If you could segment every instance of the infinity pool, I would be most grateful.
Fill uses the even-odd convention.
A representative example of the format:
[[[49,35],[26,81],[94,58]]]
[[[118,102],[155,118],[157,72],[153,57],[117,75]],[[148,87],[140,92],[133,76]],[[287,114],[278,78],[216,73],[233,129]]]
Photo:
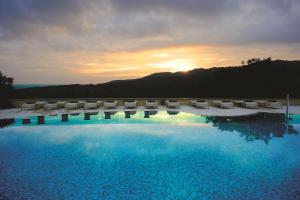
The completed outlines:
[[[144,112],[139,112],[125,119],[124,113],[117,113],[106,120],[104,114],[92,115],[90,120],[84,120],[83,115],[69,116],[68,122],[61,122],[60,116],[47,116],[43,125],[36,125],[36,118],[32,117],[31,124],[23,125],[20,119],[16,119],[13,125],[0,129],[0,199],[134,199],[138,200],[145,199],[276,199],[300,199],[300,138],[298,134],[300,130],[300,116],[294,115],[289,124],[279,119],[257,120],[253,119],[237,120],[211,118],[184,113],[168,114],[162,111],[146,117]]]

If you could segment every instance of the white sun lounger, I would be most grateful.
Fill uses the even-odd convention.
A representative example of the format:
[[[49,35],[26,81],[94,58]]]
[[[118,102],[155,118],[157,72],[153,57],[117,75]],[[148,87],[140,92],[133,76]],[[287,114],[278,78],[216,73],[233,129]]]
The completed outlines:
[[[236,100],[234,101],[234,105],[236,105],[236,106],[250,109],[254,109],[259,107],[258,103],[256,101],[252,100]]]
[[[87,101],[84,105],[84,109],[87,110],[97,109],[98,108],[98,104],[97,101]]]
[[[25,102],[27,103],[23,103],[21,106],[21,111],[25,111],[34,110],[36,108],[35,103],[36,102]]]
[[[180,106],[180,102],[176,100],[167,100],[166,102],[166,106],[170,108],[178,108]]]
[[[56,102],[47,102],[44,107],[44,110],[56,110],[58,107],[58,103]]]
[[[259,107],[258,103],[255,101],[249,100],[245,100],[244,102],[243,100],[242,106],[245,108],[251,109],[255,109]]]
[[[217,101],[213,101],[213,105],[220,108],[226,109],[230,109],[234,108],[233,103],[232,101],[228,101],[224,100],[220,101],[221,100],[215,100]]]
[[[256,101],[258,104],[258,106],[265,107],[265,105],[267,101],[263,100],[256,100]]]
[[[57,103],[57,107],[60,108],[64,108],[64,107],[66,103],[65,101],[58,101]]]
[[[76,110],[78,107],[78,102],[72,101],[70,102],[68,102],[66,103],[64,108],[67,110]]]
[[[282,106],[281,102],[274,100],[275,101],[271,100],[270,101],[266,101],[266,102],[264,106],[264,107],[274,109],[281,109],[282,107]]]
[[[207,101],[201,100],[191,100],[191,105],[197,108],[200,108],[205,109],[209,108],[209,105]]]
[[[125,101],[124,102],[124,109],[132,109],[137,107],[137,101],[135,100],[127,100]]]
[[[214,100],[213,102],[212,100],[212,105],[216,107],[220,107],[221,100]]]
[[[235,103],[233,104],[239,107],[244,107],[244,100],[237,100],[233,101]]]
[[[117,104],[118,102],[114,100],[110,101],[104,101],[103,105],[104,109],[112,109],[117,108]]]
[[[229,101],[221,101],[220,106],[222,108],[226,109],[230,109],[234,108],[233,102]]]
[[[84,108],[84,106],[86,102],[87,101],[82,100],[84,101],[78,101],[77,108],[79,109],[80,108]]]
[[[35,109],[39,110],[37,109],[43,109],[47,102],[43,101],[39,101],[35,103]]]
[[[153,108],[154,109],[158,107],[158,101],[156,100],[146,100],[145,104],[146,108]]]

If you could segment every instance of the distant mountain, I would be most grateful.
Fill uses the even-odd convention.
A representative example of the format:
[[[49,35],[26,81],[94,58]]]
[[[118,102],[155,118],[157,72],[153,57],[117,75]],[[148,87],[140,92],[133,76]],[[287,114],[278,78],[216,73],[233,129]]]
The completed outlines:
[[[14,89],[22,89],[27,88],[42,87],[49,86],[51,85],[43,84],[15,84],[13,85]]]
[[[182,97],[224,98],[235,98],[239,97],[250,98],[260,98],[285,97],[288,92],[293,97],[300,97],[300,61],[287,61],[277,60],[275,61],[265,60],[243,66],[233,67],[228,67],[204,69],[200,68],[185,72],[181,72],[171,73],[167,72],[163,73],[157,73],[137,79],[112,81],[104,84],[88,85],[81,85],[77,84],[71,85],[55,86],[21,89],[15,91],[15,98],[67,98],[78,97],[83,98],[104,97],[135,98],[142,97],[146,98],[153,97],[173,97],[177,98]]]

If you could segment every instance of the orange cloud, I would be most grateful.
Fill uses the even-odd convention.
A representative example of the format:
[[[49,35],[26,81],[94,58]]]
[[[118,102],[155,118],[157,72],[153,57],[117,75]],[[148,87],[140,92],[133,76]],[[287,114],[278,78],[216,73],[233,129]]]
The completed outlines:
[[[33,79],[29,77],[35,77],[35,82],[42,83],[46,82],[63,83],[99,83],[119,79],[129,79],[142,77],[153,73],[164,72],[186,71],[194,68],[203,67],[203,68],[229,66],[235,66],[240,65],[241,61],[250,58],[259,56],[262,57],[271,57],[275,59],[295,59],[298,55],[290,53],[294,49],[281,46],[234,46],[199,46],[178,46],[135,51],[118,51],[110,52],[88,51],[66,51],[50,52],[46,55],[34,56],[35,59],[33,64],[30,56],[26,56],[26,58],[17,60],[14,62],[20,61],[19,65],[32,67],[25,69],[20,74],[21,78],[16,76],[16,80],[25,80],[24,82],[29,82]],[[289,55],[281,55],[282,52],[288,52]],[[23,79],[28,76],[28,80]]]
[[[134,77],[142,76],[161,71],[168,71],[172,72],[179,71],[186,71],[197,67],[206,66],[212,66],[216,61],[220,60],[216,54],[212,53],[211,47],[205,46],[185,46],[181,47],[176,47],[156,49],[129,52],[125,51],[104,53],[92,52],[69,52],[68,55],[64,54],[63,57],[69,60],[71,66],[72,64],[77,63],[68,69],[75,73],[97,76],[109,75],[122,77],[123,76],[135,75]]]

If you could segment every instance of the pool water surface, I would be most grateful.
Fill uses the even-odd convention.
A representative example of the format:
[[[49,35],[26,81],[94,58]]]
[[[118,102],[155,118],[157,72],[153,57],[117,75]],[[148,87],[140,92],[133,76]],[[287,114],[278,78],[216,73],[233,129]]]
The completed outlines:
[[[109,119],[105,119],[104,113],[92,116],[91,120],[83,120],[82,114],[75,116],[70,116],[68,122],[64,123],[60,121],[60,116],[47,116],[44,125],[37,125],[34,116],[30,125],[22,125],[21,120],[17,118],[13,125],[0,129],[0,199],[156,199],[300,199],[300,139],[299,135],[300,127],[299,116],[293,116],[289,125],[282,121],[274,120],[258,121],[259,120],[239,121],[221,120],[184,113],[169,115],[163,111],[145,118],[145,113],[139,112],[129,118],[125,118],[124,113],[112,115]]]

